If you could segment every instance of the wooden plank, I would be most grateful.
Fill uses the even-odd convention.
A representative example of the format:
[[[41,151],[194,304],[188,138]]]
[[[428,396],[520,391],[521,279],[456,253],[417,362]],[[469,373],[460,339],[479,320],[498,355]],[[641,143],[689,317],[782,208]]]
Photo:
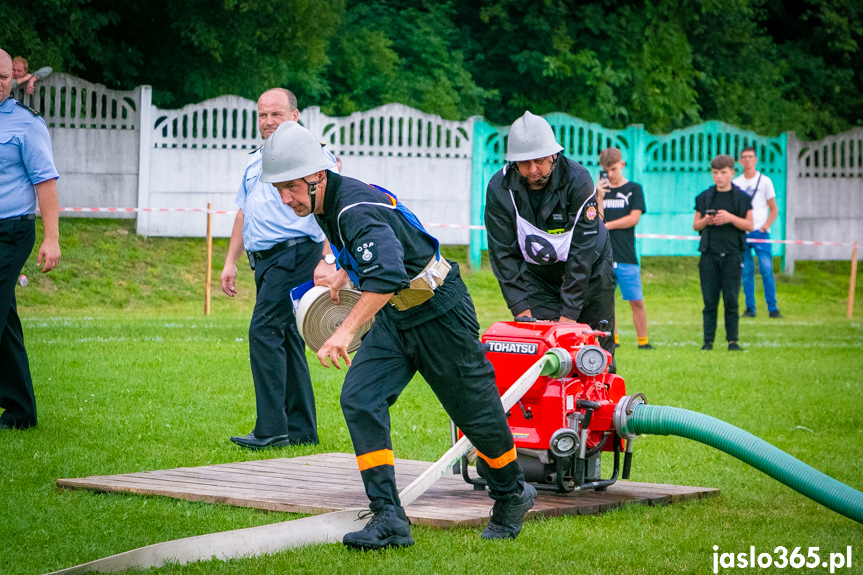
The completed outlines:
[[[345,470],[309,467],[299,468],[287,466],[280,468],[273,466],[250,465],[242,468],[237,463],[230,467],[223,467],[227,470],[244,471],[248,469],[259,470],[268,477],[278,476],[291,477],[298,477],[305,480],[332,482],[348,485],[362,482],[361,476],[358,469],[352,472]],[[412,480],[417,475],[400,472],[396,467],[396,479],[399,484],[404,480]]]
[[[315,472],[325,474],[335,473],[352,477],[360,478],[360,473],[354,458],[340,461],[333,459],[321,462],[311,462],[298,465],[287,460],[261,460],[248,463],[258,468],[267,470],[271,472],[290,470],[295,471]],[[396,475],[408,475],[415,478],[425,469],[423,466],[424,462],[412,462],[404,460],[396,459],[395,464]]]
[[[255,508],[275,511],[310,514],[317,514],[355,507],[364,507],[369,503],[365,496],[358,497],[352,502],[346,497],[341,498],[337,505],[327,501],[318,496],[296,497],[289,501],[283,499],[273,498],[260,494],[245,496],[218,489],[200,489],[196,490],[170,489],[157,489],[132,485],[116,487],[106,486],[98,491],[119,492],[127,492],[146,495],[157,495],[193,501]]]
[[[318,466],[309,464],[303,465],[291,465],[278,461],[265,461],[248,462],[240,464],[229,464],[231,468],[240,469],[257,469],[269,474],[277,474],[286,473],[310,475],[319,475],[323,477],[341,477],[356,481],[361,481],[361,475],[353,460],[349,462],[350,467],[331,465]],[[415,477],[419,474],[412,472],[396,464],[396,476]]]
[[[318,456],[304,456],[304,458],[310,458],[303,461],[299,461],[288,459],[264,460],[259,460],[258,463],[266,462],[271,463],[276,466],[293,466],[300,465],[315,469],[322,468],[343,470],[354,470],[358,476],[359,472],[355,457],[344,454],[339,454],[329,453],[320,455],[326,456],[319,459],[310,459]],[[411,474],[415,477],[427,469],[429,464],[425,462],[395,458],[394,462],[397,472],[402,472]]]
[[[716,496],[720,495],[720,490],[713,488],[683,486],[659,484],[630,482],[628,481],[620,481],[615,484],[615,489],[624,490],[647,494],[659,494],[668,495],[671,503]]]
[[[207,482],[214,481],[239,486],[268,488],[289,487],[320,492],[320,483],[323,482],[331,486],[341,486],[345,488],[354,488],[363,491],[361,479],[350,481],[342,481],[337,478],[302,475],[289,476],[285,475],[263,477],[261,475],[246,473],[223,469],[219,470],[211,469],[194,472],[177,473],[168,471],[161,477],[170,478],[188,478],[192,480]]]
[[[357,501],[368,504],[361,486],[352,493],[348,491],[342,491],[337,493],[322,491],[283,489],[269,489],[261,488],[253,490],[245,489],[239,489],[230,484],[214,482],[189,482],[180,480],[166,481],[152,481],[137,477],[124,477],[120,476],[97,483],[86,483],[70,480],[64,481],[64,486],[79,487],[108,491],[136,490],[134,492],[146,492],[156,494],[184,493],[221,494],[227,497],[248,498],[267,498],[274,501],[295,499],[307,497],[317,500],[323,500],[334,498],[341,500],[348,499],[353,494]]]
[[[193,501],[258,508],[274,511],[316,514],[368,505],[355,457],[351,454],[327,453],[288,458],[280,458],[114,475],[57,480],[58,487],[164,496]],[[603,492],[591,490],[563,495],[541,490],[529,517],[598,514],[626,505],[662,505],[684,500],[719,495],[719,489],[620,481]],[[487,522],[493,503],[486,491],[476,491],[458,475],[447,474],[405,511],[414,523],[443,528],[478,526]],[[407,485],[428,468],[427,462],[396,459],[396,480],[399,485]]]

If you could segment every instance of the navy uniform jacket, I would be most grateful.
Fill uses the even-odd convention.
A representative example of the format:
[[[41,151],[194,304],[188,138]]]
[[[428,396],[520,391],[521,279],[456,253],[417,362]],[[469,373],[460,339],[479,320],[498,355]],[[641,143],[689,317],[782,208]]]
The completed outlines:
[[[577,162],[560,155],[549,182],[543,190],[531,190],[525,185],[515,165],[511,165],[504,175],[502,169],[492,177],[487,190],[485,219],[491,265],[512,314],[516,316],[529,308],[528,295],[532,290],[559,289],[562,304],[561,315],[575,320],[579,317],[584,303],[591,270],[609,241],[609,235],[598,214],[595,186],[586,169]],[[510,188],[514,195],[519,215],[537,228],[550,233],[574,230],[567,260],[550,265],[537,265],[526,262],[517,241],[516,216],[510,195]],[[534,214],[528,193],[543,193],[539,213]],[[574,221],[580,210],[580,218]]]
[[[419,274],[436,255],[436,248],[430,237],[411,225],[403,215],[395,210],[378,205],[361,204],[342,212],[347,206],[363,202],[392,205],[390,196],[358,180],[329,172],[324,199],[324,213],[315,217],[334,248],[339,251],[347,249],[358,262],[359,290],[376,293],[397,293],[409,287],[411,280]],[[450,261],[452,268],[444,283],[435,290],[435,297],[413,308],[401,312],[387,304],[381,311],[393,320],[398,329],[407,329],[444,314],[455,306],[468,292],[460,278],[457,264]]]

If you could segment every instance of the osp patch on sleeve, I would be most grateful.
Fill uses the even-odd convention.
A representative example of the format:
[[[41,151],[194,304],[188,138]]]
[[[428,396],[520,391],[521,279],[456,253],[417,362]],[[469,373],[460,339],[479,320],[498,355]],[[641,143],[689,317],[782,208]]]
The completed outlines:
[[[363,243],[356,248],[355,249],[356,252],[355,257],[358,262],[366,264],[375,260],[377,256],[377,249],[374,241],[369,241]]]
[[[585,211],[585,217],[588,221],[592,221],[596,218],[597,214],[597,210],[595,206],[591,204]]]

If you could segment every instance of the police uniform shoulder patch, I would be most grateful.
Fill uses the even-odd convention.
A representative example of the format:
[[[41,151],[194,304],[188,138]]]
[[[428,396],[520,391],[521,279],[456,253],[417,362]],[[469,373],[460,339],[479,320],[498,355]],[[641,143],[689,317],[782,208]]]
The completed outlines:
[[[16,104],[27,110],[35,116],[37,117],[41,117],[42,115],[36,110],[22,103],[15,100]]]
[[[588,221],[592,221],[596,218],[597,214],[597,210],[596,207],[591,205],[592,206],[589,206],[585,212],[585,216]]]

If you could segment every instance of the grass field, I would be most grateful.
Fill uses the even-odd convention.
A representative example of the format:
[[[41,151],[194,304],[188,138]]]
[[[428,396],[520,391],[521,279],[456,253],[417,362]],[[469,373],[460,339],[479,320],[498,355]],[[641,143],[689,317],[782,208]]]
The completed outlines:
[[[0,431],[0,574],[40,574],[160,541],[287,520],[298,516],[153,497],[58,490],[55,479],[353,450],[338,404],[342,373],[321,368],[308,353],[316,393],[321,444],[252,454],[229,443],[228,436],[250,432],[254,423],[254,394],[248,362],[247,328],[253,302],[252,273],[240,273],[240,297],[230,301],[217,287],[227,241],[215,241],[212,316],[203,316],[203,240],[137,237],[131,220],[61,220],[63,262],[51,275],[39,275],[32,257],[25,270],[31,285],[17,290],[39,407],[40,426],[29,431]],[[663,507],[634,507],[595,517],[556,518],[529,522],[516,542],[481,542],[478,529],[439,530],[415,526],[415,547],[378,553],[354,553],[338,545],[313,546],[261,558],[165,567],[150,572],[162,574],[381,573],[712,574],[714,544],[723,552],[773,552],[776,547],[819,547],[821,556],[853,548],[854,565],[836,573],[863,573],[863,526],[824,508],[727,455],[691,441],[669,437],[647,437],[637,442],[632,480],[718,487],[720,498]],[[857,303],[854,320],[845,320],[849,262],[799,263],[794,278],[778,277],[779,304],[787,319],[768,320],[762,305],[758,318],[741,320],[740,338],[747,353],[701,352],[700,291],[695,258],[646,258],[642,267],[653,352],[637,351],[628,305],[618,299],[619,368],[630,392],[643,391],[653,404],[685,407],[736,424],[856,489],[863,489],[863,304]],[[395,456],[434,461],[450,446],[448,420],[427,386],[417,377],[392,410]],[[484,327],[508,315],[490,271],[464,274]],[[828,572],[823,568],[793,570],[759,569],[759,573]],[[450,255],[464,259],[464,250],[452,249]]]

